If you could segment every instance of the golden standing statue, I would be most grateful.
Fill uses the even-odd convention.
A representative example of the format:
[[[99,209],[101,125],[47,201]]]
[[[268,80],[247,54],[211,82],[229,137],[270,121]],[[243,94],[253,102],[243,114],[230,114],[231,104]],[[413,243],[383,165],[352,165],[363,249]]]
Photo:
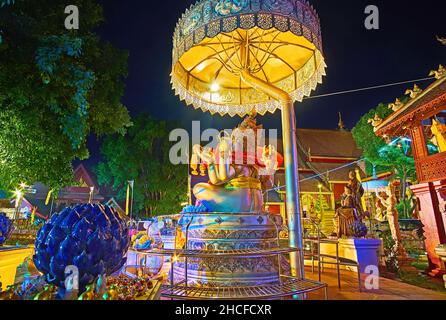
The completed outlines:
[[[437,119],[433,119],[432,122],[431,131],[435,138],[435,143],[438,148],[440,153],[442,152],[446,152],[446,125],[441,122]]]
[[[387,186],[385,192],[386,194],[386,198],[382,197],[382,195],[378,193],[377,198],[381,201],[382,205],[386,208],[386,215],[394,243],[395,241],[394,250],[398,256],[402,257],[406,257],[407,255],[402,245],[401,240],[401,232],[399,227],[398,218],[398,213],[396,207],[396,199],[394,195],[390,186]]]

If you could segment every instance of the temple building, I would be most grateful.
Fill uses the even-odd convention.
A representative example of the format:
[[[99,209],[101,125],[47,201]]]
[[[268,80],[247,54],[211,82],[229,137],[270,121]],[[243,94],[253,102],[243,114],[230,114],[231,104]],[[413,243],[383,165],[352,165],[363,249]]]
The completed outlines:
[[[310,217],[321,222],[321,228],[324,234],[330,234],[332,230],[333,217],[344,189],[348,182],[349,171],[360,169],[360,176],[366,176],[359,160],[362,154],[355,142],[350,131],[341,128],[336,130],[302,129],[297,129],[300,185],[301,210]],[[285,188],[277,190],[281,202],[273,202],[268,198],[275,193],[267,193],[266,203],[270,212],[280,213],[285,220]],[[280,167],[275,177],[275,185],[279,187],[285,185],[285,169]],[[279,152],[283,151],[279,141],[278,146]]]
[[[98,185],[95,175],[83,164],[79,164],[74,170],[74,176],[76,183],[72,186],[65,187],[56,194],[51,191],[49,187],[41,183],[35,183],[31,188],[33,193],[26,193],[19,203],[21,214],[32,212],[35,207],[36,210],[36,216],[45,220],[50,217],[52,213],[57,212],[67,206],[85,203],[100,203],[109,205],[123,213],[122,204],[118,203],[113,192],[106,187]]]
[[[408,90],[406,94],[410,94],[411,99],[405,104],[395,105],[394,111],[388,118],[380,120],[374,125],[376,134],[390,141],[395,137],[411,137],[412,150],[417,172],[418,184],[410,186],[418,199],[420,217],[424,227],[425,242],[430,264],[430,274],[434,276],[444,273],[444,267],[438,254],[442,252],[440,245],[446,244],[446,134],[446,70],[441,65],[439,70],[430,72],[437,80],[423,91],[416,85],[413,90]]]

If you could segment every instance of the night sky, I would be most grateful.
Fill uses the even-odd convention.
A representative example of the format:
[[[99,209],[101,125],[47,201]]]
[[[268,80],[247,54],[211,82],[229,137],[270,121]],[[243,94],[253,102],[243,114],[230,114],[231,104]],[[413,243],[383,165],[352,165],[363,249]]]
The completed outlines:
[[[328,0],[312,0],[311,2],[319,14],[321,21],[325,56],[328,67],[324,81],[312,95],[317,95],[369,86],[422,78],[441,63],[446,64],[446,46],[442,46],[436,39],[436,35],[446,36],[446,1],[435,0],[413,1],[391,0],[380,1],[346,0],[342,1]],[[239,118],[215,116],[188,107],[175,96],[170,86],[172,35],[176,22],[186,8],[196,1],[190,0],[165,0],[159,1],[137,0],[102,0],[107,22],[98,30],[101,36],[119,48],[129,50],[129,76],[126,81],[127,88],[123,101],[133,117],[141,112],[147,112],[160,119],[180,120],[184,129],[190,129],[192,120],[200,120],[202,128],[213,127],[218,129],[231,128],[239,122]],[[402,95],[411,84],[333,97],[310,99],[296,105],[297,126],[307,128],[336,128],[338,120],[337,113],[341,111],[347,127],[351,129],[363,114],[381,102],[389,102]],[[380,8],[380,30],[366,30],[364,26],[364,8],[372,3]],[[268,128],[280,128],[280,114],[276,113],[257,119]],[[97,158],[97,142],[91,138],[92,160]],[[423,89],[428,83],[419,83]]]

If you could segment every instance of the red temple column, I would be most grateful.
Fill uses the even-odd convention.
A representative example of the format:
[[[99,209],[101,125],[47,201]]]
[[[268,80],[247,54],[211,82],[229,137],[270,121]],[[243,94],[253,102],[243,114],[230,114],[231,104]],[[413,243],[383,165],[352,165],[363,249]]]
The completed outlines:
[[[445,271],[440,258],[435,251],[435,248],[440,244],[446,244],[446,236],[445,213],[440,210],[440,203],[443,203],[443,207],[444,207],[446,191],[446,183],[434,182],[436,183],[424,183],[412,186],[411,189],[419,200],[420,204],[420,218],[424,226],[425,245],[429,261],[429,274],[432,276],[440,276],[445,273]]]

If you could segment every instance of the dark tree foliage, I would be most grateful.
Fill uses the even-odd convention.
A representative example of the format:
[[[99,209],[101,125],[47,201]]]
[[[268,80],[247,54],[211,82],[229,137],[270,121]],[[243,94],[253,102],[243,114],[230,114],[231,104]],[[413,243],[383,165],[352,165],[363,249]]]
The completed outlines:
[[[410,148],[404,148],[399,144],[387,144],[382,138],[377,136],[368,120],[374,118],[376,113],[383,120],[392,113],[387,104],[381,104],[376,107],[363,116],[352,130],[353,137],[358,147],[362,149],[364,157],[369,165],[373,165],[379,171],[389,171],[393,173],[394,178],[400,181],[400,196],[401,202],[399,206],[401,215],[406,218],[410,218],[412,209],[411,204],[412,196],[407,194],[407,180],[416,181],[416,174],[414,160],[411,154]],[[401,99],[403,102],[407,101],[407,96]],[[398,137],[390,137],[393,139]]]
[[[381,159],[379,154],[379,150],[383,148],[386,144],[382,138],[375,135],[372,125],[368,123],[369,119],[373,119],[376,113],[382,120],[389,116],[393,111],[389,109],[387,104],[379,104],[376,108],[372,109],[361,118],[352,130],[352,134],[355,141],[358,147],[362,149],[363,155],[367,160],[376,165],[379,165]]]
[[[0,187],[9,190],[21,182],[32,183],[39,181],[53,188],[59,188],[72,183],[73,176],[71,164],[74,159],[86,159],[90,155],[86,146],[87,135],[94,134],[100,136],[105,134],[124,133],[126,128],[131,124],[127,109],[120,101],[124,91],[124,78],[127,74],[127,62],[128,54],[103,41],[94,33],[94,29],[104,21],[102,7],[93,0],[76,0],[73,4],[78,6],[80,14],[80,30],[67,30],[64,26],[66,1],[58,0],[16,0],[1,2],[0,14]]]
[[[188,166],[184,165],[173,165],[169,159],[169,152],[172,144],[169,140],[169,133],[175,124],[156,120],[146,114],[141,114],[134,119],[134,124],[124,136],[116,135],[106,137],[101,147],[101,152],[104,159],[96,168],[99,183],[108,185],[118,192],[118,199],[123,201],[126,197],[126,188],[129,180],[134,180],[134,213],[149,216],[178,213],[181,209],[181,203],[187,201]]]

